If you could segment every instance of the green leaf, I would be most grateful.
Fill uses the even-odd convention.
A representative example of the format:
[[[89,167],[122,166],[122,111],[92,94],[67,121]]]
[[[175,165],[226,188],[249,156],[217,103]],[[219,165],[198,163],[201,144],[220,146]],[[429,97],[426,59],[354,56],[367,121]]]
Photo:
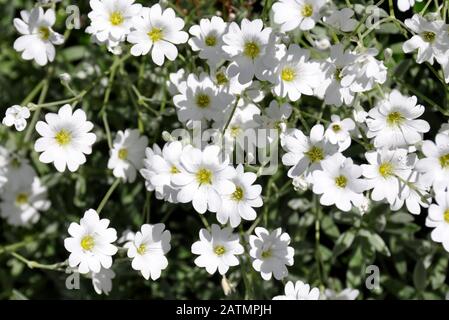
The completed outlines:
[[[413,273],[413,282],[416,289],[421,292],[426,288],[427,282],[427,273],[424,265],[422,259],[418,260],[415,266]]]
[[[346,250],[350,248],[355,238],[355,232],[352,228],[339,236],[337,240],[333,249],[334,260],[338,255],[339,255],[346,251]]]

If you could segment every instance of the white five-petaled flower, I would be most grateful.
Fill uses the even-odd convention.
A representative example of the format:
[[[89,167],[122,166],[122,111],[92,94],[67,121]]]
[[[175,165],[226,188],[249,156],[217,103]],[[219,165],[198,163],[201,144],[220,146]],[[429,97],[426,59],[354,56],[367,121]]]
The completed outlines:
[[[112,244],[117,238],[117,234],[115,228],[108,228],[110,220],[106,219],[100,219],[96,211],[92,209],[88,209],[85,213],[79,224],[74,222],[69,225],[68,232],[71,237],[64,239],[64,247],[71,253],[68,260],[70,267],[78,267],[80,273],[85,274],[91,271],[95,273],[99,273],[102,267],[108,269],[112,266],[112,257],[117,251],[117,247]]]
[[[272,7],[274,22],[279,25],[282,32],[292,31],[297,28],[304,31],[313,29],[320,16],[320,10],[326,2],[325,0],[281,0],[275,3],[274,3]]]
[[[412,18],[404,20],[405,25],[416,34],[412,36],[413,37],[404,43],[402,48],[405,53],[409,53],[418,50],[417,55],[416,62],[420,64],[426,62],[433,64],[435,58],[441,65],[445,60],[449,47],[449,30],[447,30],[447,26],[443,20],[428,21],[427,19],[416,13]]]
[[[214,68],[219,61],[225,58],[224,51],[222,50],[223,42],[223,36],[226,30],[227,25],[221,17],[214,16],[210,19],[201,19],[199,25],[194,25],[189,29],[189,33],[194,36],[188,42],[194,51],[199,51],[199,57],[202,59],[206,59],[209,65]]]
[[[285,287],[285,295],[274,296],[273,300],[318,300],[320,296],[319,288],[313,288],[311,289],[309,284],[303,283],[302,281],[298,281],[294,284],[292,281],[288,281]]]
[[[254,120],[261,125],[262,128],[269,129],[274,129],[278,130],[279,135],[287,131],[287,123],[292,113],[292,107],[290,104],[286,103],[280,105],[276,100],[272,100],[269,105],[264,111],[264,114],[262,115],[257,114],[253,116]]]
[[[22,58],[26,60],[34,60],[38,65],[43,66],[55,59],[55,49],[54,45],[61,45],[64,41],[64,37],[51,29],[56,19],[54,9],[48,9],[45,13],[41,6],[28,11],[25,10],[21,11],[21,19],[17,18],[14,19],[14,25],[18,32],[22,34],[14,43],[14,49],[19,52],[22,52]]]
[[[449,136],[441,133],[436,135],[435,142],[427,140],[422,143],[422,151],[425,157],[426,158],[421,159],[416,163],[415,168],[417,171],[423,174],[423,179],[427,185],[431,185],[436,193],[449,189]]]
[[[151,276],[151,280],[156,280],[160,277],[161,273],[168,265],[168,261],[165,256],[171,248],[170,244],[171,236],[170,232],[165,230],[165,225],[161,223],[153,225],[147,224],[142,225],[141,231],[136,232],[133,240],[125,244],[125,248],[128,249],[127,254],[129,258],[132,258],[132,268],[141,272],[144,278],[148,280]]]
[[[369,117],[366,121],[368,127],[367,138],[374,138],[374,145],[379,148],[384,147],[389,148],[406,147],[417,143],[422,140],[422,134],[430,130],[430,126],[425,120],[417,119],[424,113],[425,109],[423,105],[417,105],[417,100],[416,96],[408,97],[402,95],[398,90],[393,90],[389,95],[387,99],[380,101],[377,106],[369,111]]]
[[[250,251],[250,255],[253,259],[252,265],[256,271],[260,272],[263,279],[266,280],[270,280],[272,276],[279,281],[289,275],[286,266],[292,266],[294,262],[294,249],[289,246],[290,242],[290,236],[279,228],[271,232],[261,227],[257,227],[255,230],[255,235],[250,236],[249,240],[251,248]]]
[[[28,108],[17,105],[14,105],[7,109],[5,113],[5,117],[3,118],[2,123],[7,126],[10,127],[14,125],[16,130],[19,131],[23,131],[26,127],[27,123],[26,118],[27,120],[30,116],[30,112]]]
[[[229,221],[232,228],[238,227],[242,219],[250,221],[256,219],[256,212],[252,207],[260,207],[264,204],[260,195],[262,190],[261,185],[254,185],[255,180],[257,179],[257,174],[250,172],[244,172],[243,165],[239,164],[235,170],[234,176],[230,179],[235,185],[235,191],[232,193],[223,195],[221,205],[217,212],[217,219],[221,224],[225,224]]]
[[[255,75],[259,79],[263,80],[262,74],[266,67],[264,61],[266,55],[269,50],[270,42],[272,35],[272,28],[264,28],[263,21],[259,19],[251,21],[247,19],[243,19],[241,23],[241,28],[235,21],[229,25],[227,33],[223,37],[224,44],[223,49],[229,56],[228,59],[233,62],[229,68],[229,74],[232,77],[238,74],[238,80],[241,84],[245,84],[251,81]]]
[[[278,64],[274,69],[273,74],[268,76],[268,78],[274,85],[273,90],[276,95],[282,97],[287,97],[292,101],[296,101],[300,98],[302,94],[307,95],[313,95],[315,90],[323,81],[323,75],[319,63],[315,62],[309,61],[310,53],[308,50],[302,49],[296,44],[291,44],[286,51],[285,46],[281,46],[278,53],[282,56]]]
[[[201,214],[205,213],[207,209],[211,212],[217,212],[221,205],[221,197],[232,194],[236,190],[234,185],[230,180],[234,175],[234,168],[228,164],[229,160],[226,158],[222,161],[219,147],[214,145],[204,147],[203,151],[193,147],[186,147],[180,159],[180,162],[183,168],[180,173],[172,177],[173,184],[181,189],[176,197],[179,202],[184,203],[192,202],[194,209]]]
[[[337,208],[343,211],[349,211],[353,206],[357,207],[361,205],[364,201],[363,193],[367,188],[364,180],[359,178],[362,174],[362,169],[359,165],[354,165],[352,158],[345,158],[341,153],[336,154],[321,162],[322,170],[317,170],[313,172],[313,193],[321,195],[320,200],[320,204],[327,206],[335,204]]]
[[[449,191],[445,191],[436,193],[435,198],[437,204],[430,205],[427,218],[425,223],[427,227],[435,228],[431,233],[432,240],[438,243],[442,243],[445,250],[449,252]]]
[[[108,163],[108,168],[113,170],[113,174],[115,177],[123,179],[125,181],[134,182],[136,176],[136,172],[142,168],[145,151],[149,140],[144,136],[140,136],[139,130],[135,129],[127,129],[124,132],[119,130],[113,143],[113,147],[110,151],[110,157]]]
[[[127,37],[128,42],[132,43],[131,54],[135,56],[146,55],[151,51],[151,56],[154,63],[160,66],[164,63],[165,57],[170,61],[174,61],[178,55],[178,51],[176,45],[187,42],[188,38],[188,34],[182,30],[184,26],[184,20],[175,16],[174,10],[170,8],[163,10],[159,4],[155,4],[150,8],[143,8],[140,14],[133,19],[133,29]]]
[[[282,160],[283,164],[287,166],[292,166],[288,172],[288,177],[293,178],[303,175],[307,178],[312,172],[321,168],[321,162],[337,151],[338,147],[332,144],[324,139],[324,128],[321,124],[313,126],[310,133],[310,138],[304,135],[302,131],[295,129],[291,132],[281,137],[281,144],[286,153],[283,155]]]
[[[351,144],[351,137],[350,132],[355,129],[355,122],[350,118],[348,118],[341,120],[338,115],[331,115],[331,122],[325,132],[325,136],[331,144],[338,144],[339,148],[339,152],[346,150]]]
[[[92,10],[88,15],[91,22],[86,32],[93,35],[94,41],[102,44],[106,44],[111,48],[117,47],[119,43],[125,41],[126,37],[130,32],[133,26],[133,18],[137,16],[142,9],[142,4],[134,4],[135,0],[90,0],[90,6]]]
[[[6,219],[9,224],[15,226],[29,226],[37,222],[40,216],[40,212],[48,210],[50,206],[50,202],[47,198],[47,188],[43,186],[39,178],[36,175],[26,176],[26,179],[21,179],[14,181],[8,181],[2,190],[0,197],[0,216]]]
[[[35,142],[34,148],[36,152],[43,152],[38,159],[44,163],[54,163],[55,168],[60,172],[65,171],[66,166],[72,172],[76,171],[80,165],[86,162],[85,154],[90,154],[92,151],[92,146],[96,140],[96,134],[88,132],[93,128],[93,123],[86,120],[86,114],[81,108],[73,111],[71,106],[67,104],[59,109],[58,113],[48,113],[44,116],[46,121],[39,121],[36,125],[36,130],[42,137]]]
[[[177,109],[178,119],[182,122],[192,123],[192,121],[211,120],[220,122],[224,116],[224,112],[231,103],[233,99],[232,95],[222,91],[219,91],[217,87],[206,73],[202,73],[199,77],[191,73],[187,78],[187,84],[184,91],[173,97],[173,101]]]
[[[116,275],[114,271],[110,269],[101,268],[100,272],[96,273],[92,272],[90,275],[95,292],[99,295],[103,293],[107,295],[111,292],[112,288],[112,279],[114,279]]]
[[[200,240],[194,243],[191,248],[193,254],[199,255],[194,262],[199,267],[204,267],[209,274],[214,274],[218,270],[219,273],[223,275],[228,271],[230,267],[238,265],[239,261],[236,255],[240,255],[244,253],[244,248],[239,242],[239,235],[232,233],[232,229],[228,227],[221,229],[217,224],[212,224],[210,233],[207,229],[201,229],[199,233]]]
[[[345,32],[349,32],[353,31],[356,27],[358,23],[357,20],[351,18],[354,16],[354,12],[352,9],[348,8],[344,8],[340,10],[336,10],[329,16],[322,19],[328,24],[341,31]]]
[[[372,189],[371,198],[374,201],[378,201],[387,200],[390,205],[394,203],[399,194],[400,190],[401,179],[406,181],[410,178],[412,171],[412,167],[415,159],[413,154],[408,155],[407,150],[403,149],[388,150],[386,149],[380,149],[377,151],[371,151],[364,154],[369,164],[365,164],[361,165],[363,171],[363,175],[366,179],[367,186]]]

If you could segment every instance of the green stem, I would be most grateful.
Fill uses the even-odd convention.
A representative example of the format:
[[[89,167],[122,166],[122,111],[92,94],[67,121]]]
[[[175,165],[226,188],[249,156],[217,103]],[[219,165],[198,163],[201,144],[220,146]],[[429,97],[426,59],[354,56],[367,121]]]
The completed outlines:
[[[26,143],[30,140],[33,130],[39,118],[40,113],[40,109],[37,109],[34,113],[31,121],[28,127],[24,137],[23,142]],[[44,81],[40,95],[38,100],[38,104],[39,104],[43,103],[45,99],[48,92],[49,85],[49,81],[48,76]]]
[[[11,252],[10,254],[15,258],[20,261],[24,263],[28,268],[33,269],[42,269],[47,270],[64,271],[64,266],[66,266],[66,262],[62,262],[53,264],[42,264],[38,262],[29,260],[19,254],[15,252]]]
[[[119,184],[121,180],[120,178],[117,178],[113,184],[112,184],[102,200],[99,205],[96,211],[99,216],[101,212],[113,192]]]

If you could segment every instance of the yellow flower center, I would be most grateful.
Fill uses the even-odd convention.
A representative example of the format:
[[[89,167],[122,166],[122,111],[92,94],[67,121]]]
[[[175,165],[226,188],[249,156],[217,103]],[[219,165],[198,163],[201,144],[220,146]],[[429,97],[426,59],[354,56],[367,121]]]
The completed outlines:
[[[64,129],[62,129],[56,133],[55,138],[56,142],[61,146],[64,146],[70,143],[72,139],[71,133]]]
[[[444,217],[445,222],[449,223],[449,209],[446,209],[443,215]]]
[[[137,253],[141,255],[145,254],[146,250],[146,246],[145,244],[141,244],[137,249]]]
[[[118,158],[121,160],[126,160],[128,156],[128,150],[125,148],[123,148],[118,151]]]
[[[218,245],[214,247],[214,253],[218,256],[222,256],[226,251],[225,247],[221,245]]]
[[[28,203],[28,194],[26,193],[21,193],[17,194],[15,202],[16,202],[16,204],[20,206],[20,205],[24,205],[24,204]]]
[[[48,40],[50,36],[50,31],[48,27],[40,27],[38,30],[39,35],[42,40]]]
[[[180,173],[180,171],[177,167],[173,165],[170,170],[171,175],[172,174],[176,174]]]
[[[209,107],[210,103],[210,97],[208,95],[204,94],[198,94],[196,97],[196,102],[197,106],[201,108],[205,108]]]
[[[209,35],[205,38],[205,42],[206,46],[210,47],[214,47],[216,44],[217,40],[215,36],[213,35]]]
[[[311,17],[313,14],[313,6],[310,4],[305,4],[301,9],[301,16],[304,17]]]
[[[253,41],[248,41],[250,42],[246,42],[244,46],[244,55],[250,58],[250,59],[254,59],[258,57],[260,53],[260,49],[258,44],[257,43]]]
[[[243,199],[244,195],[243,189],[241,187],[237,186],[235,191],[232,194],[231,198],[235,201],[241,201]]]
[[[388,163],[383,163],[380,165],[378,170],[381,176],[385,178],[386,178],[392,175],[393,173],[393,166],[392,164],[387,162]]]
[[[148,33],[148,35],[152,42],[156,42],[162,39],[163,38],[163,34],[162,29],[158,28],[152,28]]]
[[[336,68],[335,72],[334,73],[334,78],[339,82],[341,81],[343,77],[342,72],[343,71],[342,68]]]
[[[335,125],[332,125],[332,129],[334,132],[338,132],[341,131],[341,126],[337,124],[333,124]]]
[[[92,236],[91,235],[87,235],[83,237],[81,241],[81,246],[84,250],[91,251],[94,246],[94,240]]]
[[[387,115],[387,123],[391,126],[396,126],[402,123],[405,118],[404,118],[402,114],[396,111],[394,112],[392,112]]]
[[[296,76],[296,74],[295,70],[289,67],[285,67],[281,72],[281,77],[283,81],[289,82],[294,80]]]
[[[124,21],[124,18],[121,12],[117,11],[115,11],[110,14],[109,19],[110,23],[115,26],[121,25]]]
[[[336,178],[335,179],[335,184],[340,188],[345,188],[347,185],[347,178],[345,176],[341,175]]]
[[[446,154],[444,155],[439,158],[440,164],[442,168],[446,168],[449,167],[449,154]]]
[[[212,173],[210,170],[202,168],[196,173],[196,177],[197,181],[200,185],[205,184],[211,184],[212,182]]]
[[[309,158],[312,163],[318,162],[324,159],[324,153],[322,149],[315,146],[313,146],[309,151],[304,154]]]
[[[421,34],[421,35],[424,41],[427,42],[433,42],[435,40],[436,34],[434,32],[426,31]]]
[[[261,257],[264,259],[270,258],[272,256],[272,252],[271,249],[267,249],[269,250],[266,250],[261,253]]]
[[[218,85],[224,85],[229,82],[228,81],[228,80],[226,76],[223,72],[220,72],[216,74],[216,81]]]
[[[237,126],[232,126],[230,129],[230,133],[231,137],[235,138],[240,134],[241,130],[241,128]]]

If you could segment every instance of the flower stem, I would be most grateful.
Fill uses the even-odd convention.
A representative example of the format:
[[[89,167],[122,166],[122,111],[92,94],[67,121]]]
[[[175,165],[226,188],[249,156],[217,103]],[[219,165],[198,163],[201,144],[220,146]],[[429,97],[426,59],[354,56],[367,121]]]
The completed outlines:
[[[28,127],[24,137],[23,142],[25,143],[29,141],[34,128],[39,118],[40,113],[40,109],[37,109],[34,113],[31,121]],[[43,103],[47,95],[49,86],[49,81],[48,76],[43,82],[42,89],[38,100],[38,104],[39,104]]]
[[[33,269],[42,269],[47,270],[64,271],[63,267],[66,265],[66,261],[53,264],[42,264],[38,262],[29,260],[24,257],[21,255],[15,252],[11,252],[10,254],[15,258],[20,261],[24,263],[28,268]]]
[[[97,211],[97,214],[100,215],[100,213],[109,199],[111,195],[116,188],[119,184],[121,180],[120,178],[117,178],[113,184],[111,186],[100,203],[96,211]]]

